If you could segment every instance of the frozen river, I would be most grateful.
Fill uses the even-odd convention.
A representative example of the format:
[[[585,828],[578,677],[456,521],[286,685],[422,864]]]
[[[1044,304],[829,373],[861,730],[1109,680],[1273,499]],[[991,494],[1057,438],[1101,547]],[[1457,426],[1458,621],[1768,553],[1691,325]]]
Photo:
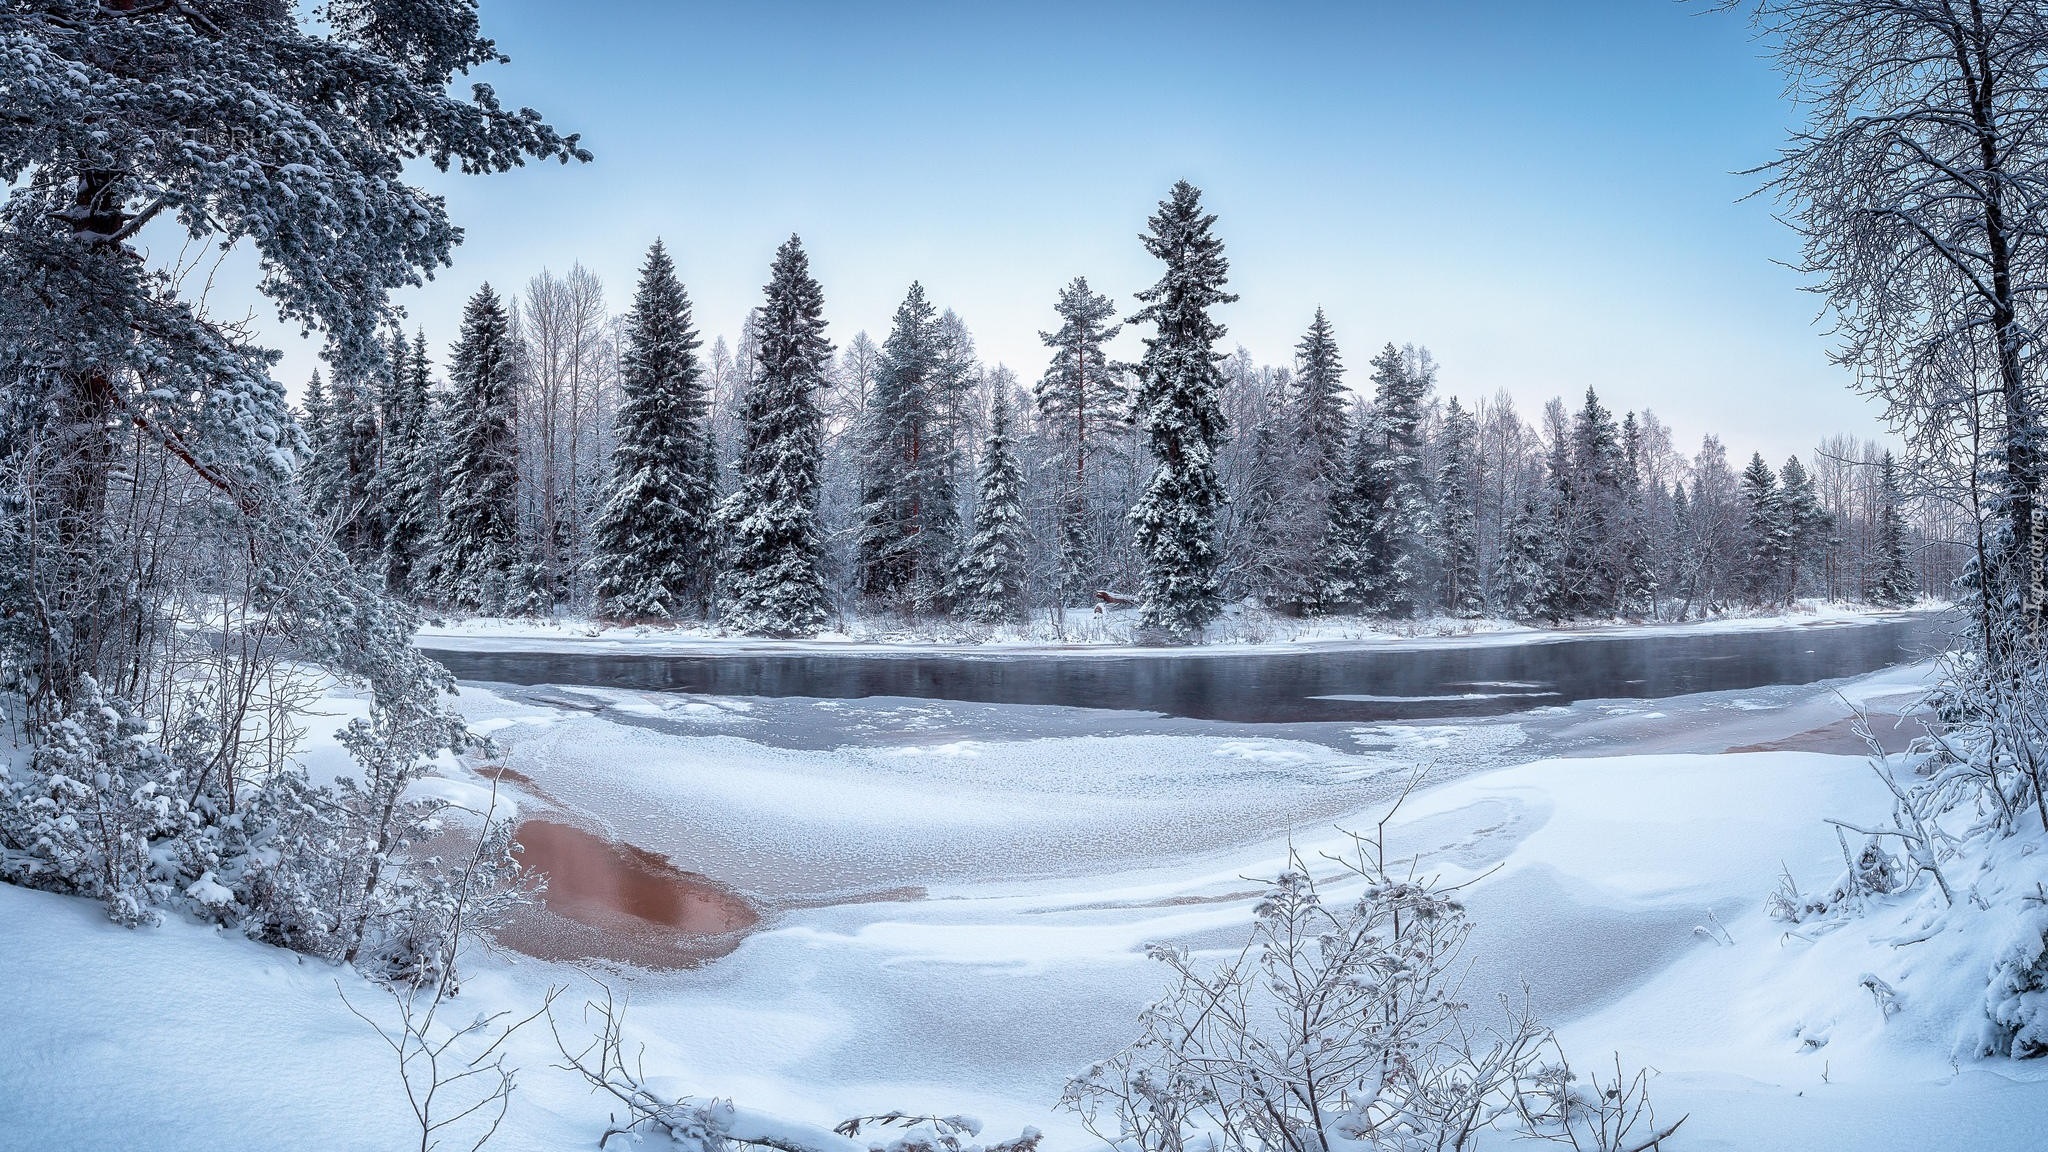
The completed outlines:
[[[852,651],[827,653],[756,650],[650,655],[610,652],[428,650],[463,680],[524,685],[547,684],[725,696],[854,700],[882,697],[1135,711],[1192,719],[1258,723],[1348,722],[1492,716],[1591,699],[1650,699],[1842,678],[1925,658],[1943,642],[1947,618],[1917,615],[1749,631],[1658,631],[1529,640],[1500,635],[1373,646],[1305,646],[1297,652],[1246,651],[1220,647],[1180,650]]]
[[[1890,724],[1925,688],[1927,655],[1940,645],[1945,620],[1913,617],[1740,632],[1661,632],[1513,642],[1498,638],[1259,652],[912,654],[741,651],[712,655],[450,651],[466,717],[500,744],[502,771],[526,817],[571,826],[706,877],[745,900],[760,920],[722,959],[687,970],[615,969],[598,946],[588,964],[634,996],[637,1030],[683,1082],[814,1120],[884,1106],[971,1110],[1002,1126],[1049,1125],[1061,1150],[1087,1146],[1070,1119],[1049,1111],[1067,1075],[1124,1043],[1163,978],[1144,946],[1161,940],[1223,955],[1243,940],[1256,894],[1294,847],[1311,859],[1344,843],[1338,828],[1370,829],[1419,769],[1430,781],[1390,830],[1400,851],[1431,873],[1474,882],[1466,897],[1477,925],[1467,990],[1482,1002],[1523,988],[1546,1018],[1561,1023],[1604,1010],[1703,945],[1693,928],[1713,911],[1746,940],[1768,938],[1756,911],[1782,863],[1820,879],[1839,851],[1817,813],[1868,816],[1841,791],[1876,786],[1858,760],[1812,753],[1857,751],[1845,720],[1856,703]],[[503,971],[527,984],[563,978],[564,965],[526,960]],[[542,950],[556,960],[578,954],[575,931]],[[571,896],[592,887],[592,877],[556,875]],[[1754,758],[1712,753],[1773,747],[1794,750]]]

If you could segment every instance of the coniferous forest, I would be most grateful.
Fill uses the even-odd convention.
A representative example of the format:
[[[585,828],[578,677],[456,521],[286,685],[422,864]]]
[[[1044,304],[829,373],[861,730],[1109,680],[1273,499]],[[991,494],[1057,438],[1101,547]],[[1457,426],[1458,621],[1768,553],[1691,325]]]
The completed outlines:
[[[869,618],[929,629],[1040,622],[1056,635],[1097,605],[1137,604],[1151,636],[1193,641],[1226,605],[1249,601],[1288,615],[1404,621],[1502,618],[1550,626],[1586,621],[1676,621],[1785,608],[1805,596],[1894,607],[1946,593],[1965,559],[1942,502],[1909,499],[1900,464],[1882,444],[1839,435],[1782,462],[1733,451],[1711,432],[1684,443],[1649,410],[1617,412],[1591,390],[1523,413],[1508,394],[1462,395],[1425,346],[1350,333],[1318,307],[1278,364],[1228,341],[1226,224],[1203,210],[1199,190],[1184,182],[1168,191],[1143,239],[1160,261],[1160,281],[1132,294],[1128,311],[1082,276],[1048,294],[1043,339],[1050,363],[1036,381],[978,358],[969,323],[911,283],[885,334],[831,335],[829,288],[810,278],[800,237],[777,251],[760,303],[736,334],[701,332],[675,260],[655,239],[621,313],[587,269],[538,273],[517,293],[480,285],[442,355],[423,331],[390,333],[374,374],[347,389],[312,379],[304,392],[308,495],[353,559],[400,596],[437,611],[495,616],[587,615],[619,623],[707,622],[741,633],[795,638]],[[1142,357],[1120,362],[1109,345],[1125,328],[1142,335]]]

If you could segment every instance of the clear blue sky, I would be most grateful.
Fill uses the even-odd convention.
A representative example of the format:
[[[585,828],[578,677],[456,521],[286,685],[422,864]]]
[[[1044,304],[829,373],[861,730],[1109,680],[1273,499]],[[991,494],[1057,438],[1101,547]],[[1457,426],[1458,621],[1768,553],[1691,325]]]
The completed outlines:
[[[1441,360],[1443,389],[1469,398],[1507,387],[1533,416],[1545,397],[1596,388],[1616,411],[1652,407],[1688,446],[1715,430],[1740,458],[1759,447],[1778,460],[1832,431],[1875,432],[1874,410],[1827,361],[1813,300],[1785,268],[1795,242],[1737,171],[1771,157],[1788,121],[1778,82],[1740,19],[1665,0],[1598,3],[1096,4],[606,3],[484,0],[484,21],[514,62],[479,77],[584,136],[596,162],[481,178],[430,176],[469,233],[452,269],[405,302],[439,348],[452,338],[461,300],[482,280],[515,290],[535,271],[580,260],[604,277],[613,307],[624,308],[645,246],[658,234],[671,246],[707,334],[732,334],[759,294],[775,244],[799,231],[824,288],[835,343],[864,328],[878,339],[913,277],[970,324],[984,357],[1036,379],[1056,289],[1078,273],[1130,310],[1130,294],[1157,276],[1134,236],[1174,179],[1192,179],[1217,215],[1241,302],[1222,311],[1231,336],[1265,362],[1283,363],[1318,303],[1328,309],[1360,386],[1370,353],[1386,341],[1427,343]],[[314,363],[307,344],[278,330],[294,388]]]

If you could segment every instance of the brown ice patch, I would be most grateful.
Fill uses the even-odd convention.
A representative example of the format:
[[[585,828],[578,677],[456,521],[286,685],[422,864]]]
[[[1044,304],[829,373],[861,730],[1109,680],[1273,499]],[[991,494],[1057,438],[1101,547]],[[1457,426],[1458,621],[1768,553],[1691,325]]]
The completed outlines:
[[[1728,753],[1787,751],[1802,751],[1846,755],[1868,755],[1871,746],[1855,731],[1855,718],[1844,718],[1833,723],[1772,740],[1727,748]],[[1922,735],[1921,723],[1888,716],[1871,716],[1870,722],[1871,733],[1882,751],[1889,754],[1907,751],[1913,741]]]
[[[538,902],[515,913],[497,933],[500,944],[544,960],[604,960],[656,969],[692,968],[730,953],[759,921],[759,914],[737,894],[707,877],[680,869],[662,855],[628,844],[610,840],[573,825],[549,819],[528,819],[514,831],[523,867],[548,878]]]
[[[503,765],[485,765],[476,769],[477,774],[488,780],[504,785],[510,785],[554,807],[563,808],[568,807],[543,788],[527,774]]]

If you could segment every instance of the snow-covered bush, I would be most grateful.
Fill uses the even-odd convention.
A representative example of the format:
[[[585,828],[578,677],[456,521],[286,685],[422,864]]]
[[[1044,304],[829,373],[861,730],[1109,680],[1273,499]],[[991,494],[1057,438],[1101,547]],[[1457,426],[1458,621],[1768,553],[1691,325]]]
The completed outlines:
[[[210,693],[188,692],[167,734],[88,677],[82,705],[39,727],[23,758],[0,768],[0,879],[99,899],[116,922],[135,927],[155,921],[164,909],[194,915],[279,946],[358,964],[374,974],[414,982],[440,978],[450,964],[452,925],[465,908],[472,922],[487,921],[520,896],[508,825],[483,813],[470,820],[481,850],[452,864],[425,853],[422,846],[449,830],[447,802],[413,796],[407,790],[451,739],[448,718],[436,710],[398,718],[379,706],[341,734],[362,771],[328,786],[314,785],[290,758],[294,742],[279,744],[277,756],[222,770],[228,751],[211,721]],[[18,716],[20,697],[0,697],[0,711]]]
[[[131,926],[153,921],[155,910],[174,890],[158,866],[157,847],[188,825],[181,773],[172,758],[144,740],[146,726],[123,700],[103,694],[96,680],[84,680],[80,705],[48,726],[24,766],[0,770],[0,876],[36,886],[73,891],[102,900],[113,920]]]
[[[1561,1062],[1542,1058],[1555,1043],[1529,1013],[1503,1001],[1498,1022],[1481,1026],[1459,994],[1460,957],[1471,927],[1454,889],[1388,873],[1379,841],[1359,838],[1352,853],[1331,860],[1360,890],[1347,900],[1326,902],[1307,861],[1295,854],[1256,907],[1252,934],[1237,954],[1211,967],[1180,947],[1155,946],[1150,953],[1174,974],[1169,993],[1143,1013],[1137,1041],[1071,1080],[1061,1102],[1110,1145],[1131,1152],[1185,1152],[1205,1148],[1318,1152],[1467,1147],[1480,1132],[1495,1128],[1570,1141],[1634,1127],[1610,1112],[1639,1113],[1654,1130],[1639,1080],[1603,1105],[1602,1089],[1584,1099]]]
[[[1766,912],[1772,919],[1793,925],[1826,919],[1841,911],[1861,909],[1866,898],[1886,895],[1906,886],[1909,879],[1907,864],[1885,850],[1879,836],[1868,836],[1860,852],[1851,857],[1845,839],[1843,851],[1847,867],[1825,894],[1802,893],[1790,871],[1782,871],[1779,884],[1766,899]]]

